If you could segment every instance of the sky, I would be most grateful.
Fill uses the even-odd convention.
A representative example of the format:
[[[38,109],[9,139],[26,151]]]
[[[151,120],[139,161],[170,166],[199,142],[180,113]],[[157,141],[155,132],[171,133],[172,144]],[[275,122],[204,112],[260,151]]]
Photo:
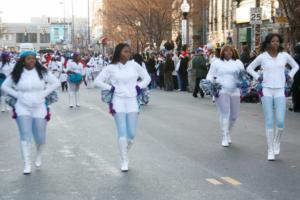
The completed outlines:
[[[64,6],[63,2],[65,2],[65,9],[66,17],[71,17],[71,0],[0,0],[0,16],[4,23],[26,23],[30,22],[30,17],[40,17],[44,15],[47,17],[58,17],[63,18],[64,14]],[[88,0],[74,0],[74,15],[77,17],[87,17],[88,9]]]

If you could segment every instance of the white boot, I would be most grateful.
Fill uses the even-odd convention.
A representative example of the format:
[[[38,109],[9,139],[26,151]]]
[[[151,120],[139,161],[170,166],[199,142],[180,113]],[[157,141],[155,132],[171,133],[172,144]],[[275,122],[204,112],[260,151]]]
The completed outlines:
[[[224,147],[228,147],[229,145],[228,137],[229,133],[229,120],[225,118],[223,118],[222,121],[222,145]]]
[[[21,143],[21,150],[24,163],[24,168],[23,172],[25,176],[26,175],[31,174],[31,157],[30,159],[31,153],[30,154],[31,148],[31,144],[29,142],[23,141]]]
[[[72,108],[74,107],[74,92],[69,92],[69,107]]]
[[[8,110],[5,100],[5,96],[1,96],[1,112],[4,112]]]
[[[274,133],[273,129],[267,129],[266,132],[267,141],[268,149],[268,160],[270,161],[274,161],[275,159],[274,148],[273,143],[274,145]]]
[[[283,129],[281,128],[276,128],[276,130],[274,138],[274,153],[275,155],[279,155],[280,153],[280,141],[283,133]]]
[[[235,120],[230,120],[229,125],[228,139],[228,143],[231,144],[232,144],[231,136],[231,132],[233,127],[235,123]]]
[[[37,168],[41,167],[42,163],[42,154],[44,147],[44,145],[36,145],[36,150],[37,150],[36,154],[35,165]]]
[[[79,98],[79,92],[75,92],[75,103],[76,107],[80,107]]]
[[[134,143],[134,140],[128,139],[128,149],[127,147],[128,151],[132,148],[132,147]]]
[[[126,138],[120,138],[119,141],[119,146],[121,157],[121,171],[123,172],[127,172],[128,170],[128,163],[129,165],[128,156],[128,143]]]

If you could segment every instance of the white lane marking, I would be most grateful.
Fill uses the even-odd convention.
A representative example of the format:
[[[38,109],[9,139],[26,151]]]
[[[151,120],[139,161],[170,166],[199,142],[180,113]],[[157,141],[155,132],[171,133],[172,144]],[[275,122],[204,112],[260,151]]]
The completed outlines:
[[[211,178],[207,178],[206,181],[214,185],[222,185],[224,184],[216,179]]]
[[[221,177],[223,180],[231,184],[232,185],[237,186],[242,184],[242,183],[233,178],[229,177]]]

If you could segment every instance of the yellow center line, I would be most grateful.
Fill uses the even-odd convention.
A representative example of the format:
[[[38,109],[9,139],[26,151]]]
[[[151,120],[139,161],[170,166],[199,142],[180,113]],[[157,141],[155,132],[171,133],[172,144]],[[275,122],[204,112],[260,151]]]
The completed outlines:
[[[235,186],[243,184],[241,182],[237,181],[237,180],[230,177],[221,177],[223,180]]]
[[[206,181],[214,185],[221,185],[224,184],[219,181],[215,179],[211,178],[207,178]]]

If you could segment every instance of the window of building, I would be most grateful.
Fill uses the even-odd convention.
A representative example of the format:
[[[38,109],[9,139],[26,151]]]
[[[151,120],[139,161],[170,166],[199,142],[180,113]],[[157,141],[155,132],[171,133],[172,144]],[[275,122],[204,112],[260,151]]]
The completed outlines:
[[[40,43],[50,43],[50,35],[51,34],[47,33],[42,34],[41,32],[40,37]]]
[[[59,29],[58,28],[54,28],[54,33],[55,37],[58,37],[59,35]]]
[[[17,43],[37,43],[37,33],[28,33],[26,34],[22,33],[18,33],[16,34],[17,38],[16,39]]]

